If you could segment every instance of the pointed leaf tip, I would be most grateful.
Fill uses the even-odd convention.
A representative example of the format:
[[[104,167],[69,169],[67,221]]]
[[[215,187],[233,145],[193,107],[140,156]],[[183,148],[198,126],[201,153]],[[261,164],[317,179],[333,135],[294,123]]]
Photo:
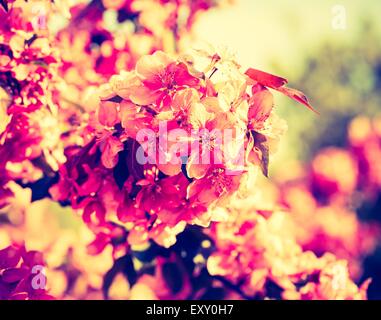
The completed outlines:
[[[286,87],[283,87],[276,89],[280,92],[294,100],[304,105],[312,111],[316,113],[316,114],[320,114],[319,113],[316,109],[315,110],[309,102],[308,99],[304,93],[295,89]]]

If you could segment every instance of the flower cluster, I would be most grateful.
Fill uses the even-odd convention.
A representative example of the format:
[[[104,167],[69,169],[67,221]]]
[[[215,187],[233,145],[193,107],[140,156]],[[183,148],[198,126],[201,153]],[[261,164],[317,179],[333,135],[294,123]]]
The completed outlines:
[[[7,204],[7,198],[12,195],[12,189],[8,182],[12,180],[19,180],[24,183],[32,182],[42,177],[42,167],[52,170],[58,170],[58,164],[64,160],[60,144],[60,132],[58,127],[58,105],[53,101],[52,92],[58,68],[58,61],[56,49],[51,45],[51,40],[46,32],[40,29],[33,13],[33,3],[26,4],[22,1],[7,2],[7,12],[0,11],[1,25],[2,32],[0,36],[0,106],[1,110],[0,139],[0,206]],[[40,2],[39,6],[47,6],[46,2]],[[45,132],[49,132],[48,137]]]
[[[188,32],[198,13],[215,5],[215,2],[203,1],[122,1],[118,3],[96,0],[86,4],[80,2],[70,7],[68,3],[52,4],[49,0],[26,2],[22,1],[8,1],[3,4],[0,11],[2,33],[0,37],[0,83],[1,115],[0,132],[1,136],[0,151],[1,156],[0,173],[2,205],[6,205],[13,192],[7,181],[20,180],[24,185],[32,183],[46,175],[51,175],[65,159],[61,147],[77,143],[81,138],[75,129],[87,122],[87,113],[92,105],[85,97],[91,96],[93,87],[98,86],[120,70],[131,69],[141,55],[163,48],[169,52],[166,33],[179,33],[176,37]],[[51,31],[50,24],[57,16],[71,19],[66,27]],[[115,21],[109,22],[113,14],[118,16]],[[139,38],[143,38],[149,45],[143,45]],[[159,34],[158,24],[164,26]],[[157,27],[150,27],[152,23]]]
[[[359,289],[350,279],[346,260],[339,260],[331,254],[327,253],[318,258],[312,251],[304,251],[298,244],[292,231],[293,222],[287,212],[257,209],[247,201],[243,203],[237,202],[229,208],[230,220],[226,223],[218,223],[213,226],[211,234],[217,248],[208,259],[207,264],[208,270],[211,275],[222,277],[240,289],[241,294],[248,298],[293,299],[309,300],[314,299],[322,300],[365,299],[369,282],[365,282]]]
[[[138,59],[144,55],[160,50],[170,53],[178,53],[189,44],[191,36],[191,28],[200,13],[216,6],[220,6],[227,1],[203,0],[199,1],[179,0],[164,1],[158,0],[143,0],[109,1],[93,0],[88,3],[80,3],[73,5],[70,9],[71,18],[66,26],[58,31],[56,37],[61,63],[58,71],[61,81],[56,85],[55,96],[61,107],[60,122],[65,125],[64,140],[65,145],[81,144],[81,129],[88,124],[88,116],[96,107],[97,103],[94,99],[96,88],[109,80],[111,76],[122,71],[134,69]]]
[[[133,68],[138,58],[145,54],[149,54],[157,50],[164,50],[168,52],[175,52],[180,39],[188,34],[199,12],[207,10],[224,1],[201,0],[195,1],[184,0],[180,1],[176,0],[165,1],[157,0],[134,0],[108,1],[94,0],[87,4],[81,3],[70,8],[72,17],[69,23],[58,35],[59,43],[64,63],[63,71],[71,81],[75,80],[92,83],[100,79],[107,79],[112,75],[122,70]],[[76,74],[80,75],[82,79],[76,78]]]
[[[248,178],[259,166],[266,175],[269,155],[285,127],[284,122],[277,117],[273,110],[272,94],[267,87],[282,91],[309,106],[303,95],[284,86],[287,80],[249,68],[247,75],[241,72],[239,66],[231,56],[201,51],[194,55],[187,55],[176,60],[158,50],[152,55],[144,56],[137,62],[135,70],[111,77],[110,82],[101,87],[99,106],[91,119],[84,135],[88,142],[83,148],[71,148],[66,151],[67,162],[60,170],[60,182],[51,188],[51,193],[57,201],[69,201],[73,207],[83,209],[83,220],[96,231],[99,236],[95,245],[100,252],[103,246],[111,241],[119,247],[126,241],[130,244],[139,244],[151,239],[166,247],[174,244],[176,235],[188,224],[194,224],[206,227],[219,216],[212,216],[212,208],[225,205],[230,198],[246,188]]]
[[[41,253],[36,251],[27,251],[24,246],[16,245],[15,244],[0,250],[0,299],[23,300],[27,299],[40,300],[49,300],[54,298],[48,294],[46,288],[46,278],[44,274],[44,262]]]
[[[71,17],[68,24],[56,34],[57,44],[62,62],[59,69],[59,74],[63,80],[58,87],[61,105],[67,110],[67,118],[75,119],[80,123],[86,122],[87,118],[82,113],[89,110],[89,101],[85,98],[93,93],[93,88],[109,80],[111,76],[125,70],[130,70],[134,68],[137,61],[141,56],[160,50],[171,53],[175,53],[185,46],[191,33],[191,28],[200,12],[207,10],[221,4],[226,1],[199,0],[195,1],[184,0],[180,1],[176,0],[165,1],[157,0],[133,0],[111,1],[92,0],[88,3],[79,3],[70,8]]]

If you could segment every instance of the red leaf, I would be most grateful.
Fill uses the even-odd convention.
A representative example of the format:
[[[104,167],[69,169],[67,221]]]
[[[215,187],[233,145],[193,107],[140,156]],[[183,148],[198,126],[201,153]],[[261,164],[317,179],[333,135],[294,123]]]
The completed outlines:
[[[319,114],[319,112],[314,109],[310,104],[307,97],[306,97],[304,93],[292,88],[283,87],[275,89],[282,93],[294,100],[306,106],[311,110],[316,113]]]
[[[266,87],[268,87],[278,91],[282,93],[296,101],[306,106],[315,113],[319,114],[310,104],[306,96],[302,92],[295,89],[284,87],[284,86],[288,81],[281,77],[274,75],[258,70],[249,67],[245,74],[255,81]]]
[[[256,81],[264,86],[269,87],[275,89],[277,89],[283,86],[288,83],[287,79],[258,70],[251,68],[249,68],[246,72],[245,74],[251,78],[252,80]]]

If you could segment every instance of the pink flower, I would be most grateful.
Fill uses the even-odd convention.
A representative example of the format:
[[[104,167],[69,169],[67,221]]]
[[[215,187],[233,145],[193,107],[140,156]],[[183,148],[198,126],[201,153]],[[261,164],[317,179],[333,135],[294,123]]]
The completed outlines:
[[[46,287],[46,278],[43,273],[44,263],[43,258],[41,253],[36,251],[26,251],[25,246],[13,245],[0,250],[0,299],[21,300],[31,299],[34,300],[49,300],[54,298],[48,294]]]
[[[199,80],[191,75],[188,71],[187,66],[183,63],[174,61],[164,53],[160,51],[156,51],[153,55],[141,57],[136,65],[136,71],[143,85],[136,88],[130,97],[133,102],[140,105],[146,105],[155,103],[158,109],[167,109],[171,104],[172,98],[176,91],[188,87],[195,87],[199,85]]]

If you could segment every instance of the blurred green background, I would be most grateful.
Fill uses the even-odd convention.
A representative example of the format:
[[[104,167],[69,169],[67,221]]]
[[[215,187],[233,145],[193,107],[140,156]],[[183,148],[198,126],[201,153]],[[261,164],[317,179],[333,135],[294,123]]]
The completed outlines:
[[[301,90],[310,98],[312,105],[322,114],[318,116],[282,96],[276,96],[277,111],[288,121],[289,130],[281,143],[280,150],[272,161],[271,170],[273,175],[289,161],[308,161],[319,148],[329,145],[344,146],[347,123],[358,114],[374,116],[381,108],[381,0],[352,1],[310,0],[270,0],[266,1],[250,0],[236,0],[233,6],[212,11],[201,16],[195,30],[198,38],[217,46],[226,46],[233,49],[243,67],[250,66],[282,76],[289,80],[290,86]]]

